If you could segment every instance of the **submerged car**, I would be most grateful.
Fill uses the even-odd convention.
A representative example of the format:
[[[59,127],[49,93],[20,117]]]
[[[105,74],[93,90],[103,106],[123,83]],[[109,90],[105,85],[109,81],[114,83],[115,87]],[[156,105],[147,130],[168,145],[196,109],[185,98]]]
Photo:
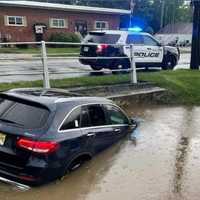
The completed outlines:
[[[82,97],[66,92],[58,90],[28,89],[19,89],[0,93],[0,177],[20,183],[28,185],[40,185],[61,177],[82,165],[85,161],[89,160],[97,153],[103,150],[119,140],[134,129],[135,125],[134,121],[129,119],[123,111],[111,101],[104,98],[96,97]]]

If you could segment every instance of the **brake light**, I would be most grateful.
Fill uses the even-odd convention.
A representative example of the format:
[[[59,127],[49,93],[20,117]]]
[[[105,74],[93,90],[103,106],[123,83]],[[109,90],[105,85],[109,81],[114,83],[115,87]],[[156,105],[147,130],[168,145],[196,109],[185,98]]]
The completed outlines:
[[[101,53],[108,48],[109,45],[107,44],[101,44],[97,46],[96,54],[97,53]]]
[[[49,142],[39,141],[35,141],[28,139],[22,138],[17,141],[17,146],[21,148],[23,148],[29,150],[33,152],[40,153],[48,153],[46,154],[54,152],[59,148],[59,144],[54,142],[51,142],[47,141]]]

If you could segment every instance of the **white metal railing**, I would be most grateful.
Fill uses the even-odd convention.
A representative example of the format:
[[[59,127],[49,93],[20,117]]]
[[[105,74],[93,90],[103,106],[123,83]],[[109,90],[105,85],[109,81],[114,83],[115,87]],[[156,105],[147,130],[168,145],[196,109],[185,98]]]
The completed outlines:
[[[46,46],[49,45],[61,45],[79,47],[82,45],[93,45],[95,46],[100,44],[94,43],[89,43],[85,44],[81,43],[56,42],[48,42],[43,41],[39,42],[16,42],[0,43],[0,47],[4,46],[19,45],[40,45],[41,53],[39,56],[37,53],[37,57],[26,58],[29,60],[41,60],[42,62],[42,69],[37,72],[32,73],[12,73],[0,74],[0,76],[25,75],[29,76],[30,75],[43,75],[43,87],[46,88],[50,88],[50,79],[49,75],[52,74],[58,74],[79,73],[83,73],[90,72],[88,73],[95,72],[91,70],[79,71],[69,71],[71,72],[64,71],[54,72],[50,72],[48,64],[48,60],[53,59],[57,60],[60,59],[70,60],[78,59],[80,58],[79,54],[75,53],[59,53],[47,54],[47,51]],[[134,56],[134,50],[133,45],[129,45],[130,51],[130,68],[128,69],[120,69],[110,70],[113,72],[131,72],[130,75],[130,79],[132,84],[137,84],[137,77],[135,61]],[[117,56],[115,57],[81,57],[81,59],[98,59],[98,60],[102,59],[106,60],[107,59],[127,59],[126,55],[122,57]],[[127,48],[127,45],[121,44],[107,44],[114,47],[122,47],[122,49],[125,45]],[[0,58],[0,62],[2,60],[19,60],[19,58],[14,58],[10,57],[12,58]],[[61,54],[63,55],[67,55],[66,57],[56,56]],[[108,70],[102,70],[99,72],[108,72]],[[53,57],[48,57],[50,56],[55,56]]]

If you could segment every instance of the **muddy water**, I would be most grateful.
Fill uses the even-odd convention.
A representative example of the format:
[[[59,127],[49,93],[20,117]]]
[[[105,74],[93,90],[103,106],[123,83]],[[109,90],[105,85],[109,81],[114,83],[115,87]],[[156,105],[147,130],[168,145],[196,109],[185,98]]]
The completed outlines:
[[[63,181],[58,181],[39,188],[34,188],[27,191],[20,190],[15,187],[0,183],[0,200],[34,200],[38,199],[45,200],[120,200],[181,200],[198,200],[200,195],[200,107],[157,107],[126,108],[131,116],[138,116],[140,123],[139,127],[135,133],[136,140],[132,141],[127,138],[121,141],[108,150],[100,154],[80,169],[66,177]]]

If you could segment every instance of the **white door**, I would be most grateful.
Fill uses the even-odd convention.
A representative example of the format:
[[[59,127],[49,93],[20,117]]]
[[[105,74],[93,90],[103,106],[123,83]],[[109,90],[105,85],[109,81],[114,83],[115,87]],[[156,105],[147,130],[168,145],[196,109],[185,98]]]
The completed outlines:
[[[130,44],[133,44],[134,46],[134,54],[135,62],[138,63],[161,63],[163,59],[163,47],[160,46],[159,43],[150,36],[149,35],[135,34],[129,34],[126,41],[127,45],[127,46],[124,47],[124,51],[126,56],[130,57]]]
[[[149,35],[143,35],[144,43],[144,47],[146,50],[147,54],[145,55],[148,59],[147,58],[147,63],[161,63],[163,61],[164,51],[163,47],[152,37]]]

